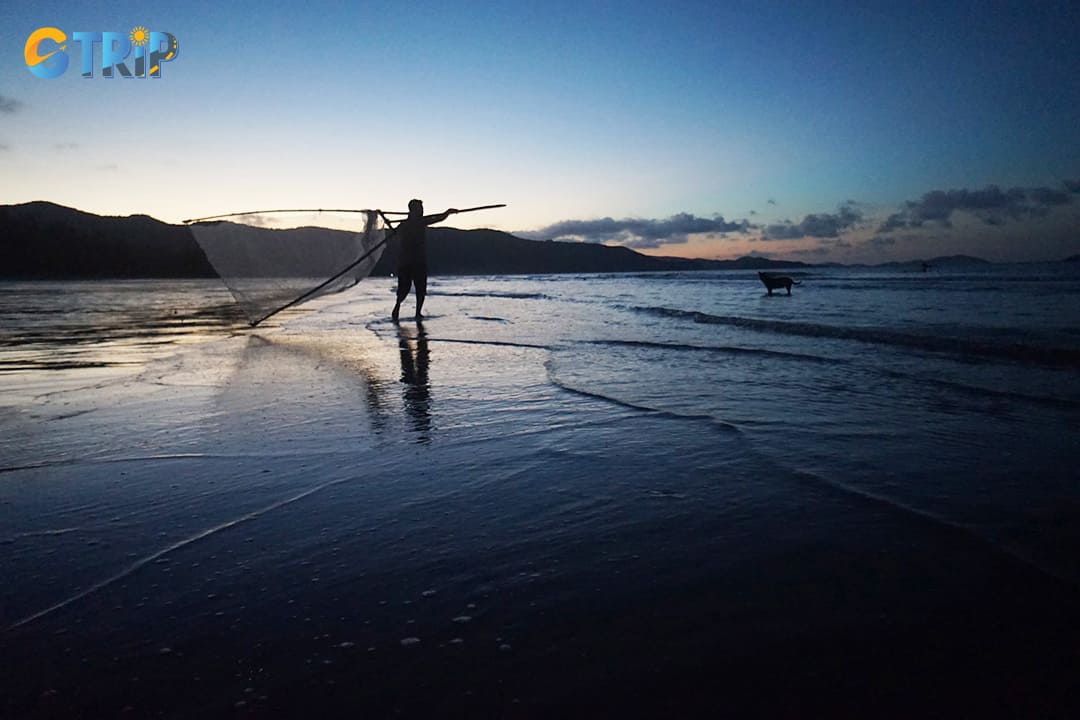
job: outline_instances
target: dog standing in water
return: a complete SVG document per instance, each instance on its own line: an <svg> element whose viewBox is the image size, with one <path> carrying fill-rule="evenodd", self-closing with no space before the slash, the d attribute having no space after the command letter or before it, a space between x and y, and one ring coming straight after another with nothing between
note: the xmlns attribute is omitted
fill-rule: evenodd
<svg viewBox="0 0 1080 720"><path fill-rule="evenodd" d="M801 284L801 281L796 281L787 276L777 275L771 273L759 272L759 277L767 289L768 295L772 295L774 289L786 289L787 295L791 295L791 286Z"/></svg>

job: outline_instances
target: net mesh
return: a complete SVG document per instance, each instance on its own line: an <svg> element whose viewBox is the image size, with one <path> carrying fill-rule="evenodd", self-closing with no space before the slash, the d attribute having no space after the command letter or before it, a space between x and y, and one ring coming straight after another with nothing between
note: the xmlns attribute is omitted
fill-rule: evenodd
<svg viewBox="0 0 1080 720"><path fill-rule="evenodd" d="M253 325L286 307L352 287L371 272L384 250L387 228L376 211L289 211L285 212L256 212L231 216L225 219L189 223L195 240Z"/></svg>

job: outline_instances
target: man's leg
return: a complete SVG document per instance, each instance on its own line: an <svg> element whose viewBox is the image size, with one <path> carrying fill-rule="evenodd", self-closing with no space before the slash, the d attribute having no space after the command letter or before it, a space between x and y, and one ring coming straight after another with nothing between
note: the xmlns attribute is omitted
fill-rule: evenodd
<svg viewBox="0 0 1080 720"><path fill-rule="evenodd" d="M403 300L407 297L412 280L412 274L407 268L399 268L398 275L398 283L396 297L396 302L392 314L392 320L397 321L399 317L400 307Z"/></svg>
<svg viewBox="0 0 1080 720"><path fill-rule="evenodd" d="M427 270L425 266L416 270L414 281L416 292L416 310L415 317L419 320L422 316L422 309L426 295L427 279Z"/></svg>

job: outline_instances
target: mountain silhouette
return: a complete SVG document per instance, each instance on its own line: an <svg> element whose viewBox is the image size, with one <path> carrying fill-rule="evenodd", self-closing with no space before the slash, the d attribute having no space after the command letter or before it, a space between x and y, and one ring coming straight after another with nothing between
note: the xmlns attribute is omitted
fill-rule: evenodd
<svg viewBox="0 0 1080 720"><path fill-rule="evenodd" d="M0 206L0 277L11 279L194 278L217 277L187 226L168 224L145 215L101 216L47 202L35 202ZM428 230L428 259L431 275L450 275L679 271L721 269L809 268L809 264L750 257L724 261L647 256L627 248L588 243L527 240L505 232L486 229L474 230L434 227ZM387 276L393 271L393 242L372 273Z"/></svg>

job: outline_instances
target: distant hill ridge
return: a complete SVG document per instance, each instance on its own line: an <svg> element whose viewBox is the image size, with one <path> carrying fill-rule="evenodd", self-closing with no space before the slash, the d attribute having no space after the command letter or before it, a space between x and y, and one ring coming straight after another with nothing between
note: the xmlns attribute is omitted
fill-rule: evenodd
<svg viewBox="0 0 1080 720"><path fill-rule="evenodd" d="M180 278L217 277L187 226L166 223L145 215L102 216L43 201L14 205L0 205L0 277L11 279ZM435 226L429 230L428 254L431 274L442 275L684 271L733 269L764 270L812 268L812 264L748 256L732 260L692 259L644 255L628 248L591 243L529 240L491 229L465 230ZM951 255L922 260L883 263L876 268L919 268L925 263L936 269L951 269L991 264L982 258L965 255ZM388 275L393 271L394 253L393 244L374 269L374 275ZM1062 262L1080 262L1080 255L1071 255ZM837 266L833 262L819 267Z"/></svg>
<svg viewBox="0 0 1080 720"><path fill-rule="evenodd" d="M217 277L186 225L171 225L142 214L122 217L96 215L44 201L0 206L0 277L19 279L143 278ZM679 271L715 269L769 269L811 267L804 263L747 257L726 261L647 256L627 248L587 243L528 240L497 230L462 230L445 227L432 227L428 236L429 269L433 275ZM394 254L391 248L374 268L375 275L388 275L392 271Z"/></svg>
<svg viewBox="0 0 1080 720"><path fill-rule="evenodd" d="M34 202L21 205L0 206L0 277L43 278L212 277L216 275L186 227L167 224L145 215L122 217L99 216L47 202Z"/></svg>

